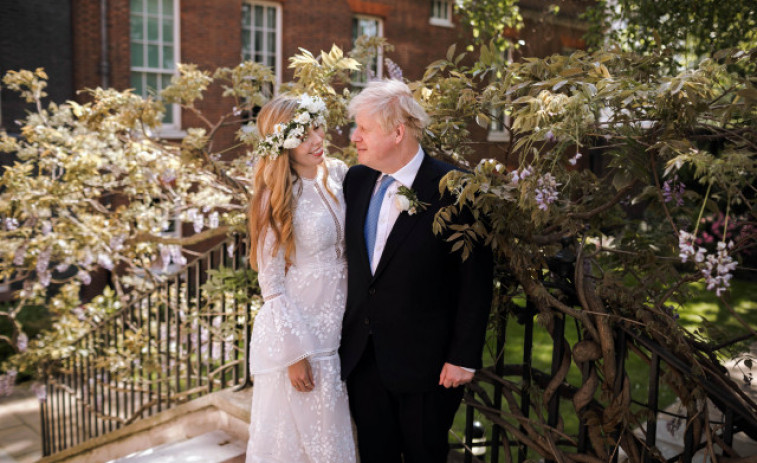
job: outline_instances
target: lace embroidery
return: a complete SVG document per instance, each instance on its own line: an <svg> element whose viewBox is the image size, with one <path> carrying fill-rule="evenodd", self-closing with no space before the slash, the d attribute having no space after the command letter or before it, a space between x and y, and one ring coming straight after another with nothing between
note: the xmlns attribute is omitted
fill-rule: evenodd
<svg viewBox="0 0 757 463"><path fill-rule="evenodd" d="M337 240L340 244L343 240L343 234L344 234L342 226L338 219L336 214L332 208L330 203L321 189L317 182L314 185L321 199L326 206L331 215L335 225L337 234ZM342 251L340 246L336 246L336 255L338 259L342 259Z"/></svg>

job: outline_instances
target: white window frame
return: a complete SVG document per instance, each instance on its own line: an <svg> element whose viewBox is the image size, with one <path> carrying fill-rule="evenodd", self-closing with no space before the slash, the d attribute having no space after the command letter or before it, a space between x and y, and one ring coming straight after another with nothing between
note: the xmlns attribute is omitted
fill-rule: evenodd
<svg viewBox="0 0 757 463"><path fill-rule="evenodd" d="M250 6L251 10L250 19L252 23L248 25L242 24L241 35L248 33L251 35L250 40L251 48L250 52L251 54L250 59L254 61L254 47L253 42L254 36L253 31L254 23L252 13L252 9L257 5L265 7L273 7L276 11L276 19L275 32L276 36L275 53L275 66L274 70L275 78L275 86L277 90L282 81L283 77L282 63L283 47L283 10L280 3L270 1L254 0L244 0L242 4ZM243 48L241 58L243 61L245 58ZM266 49L263 53L268 53Z"/></svg>
<svg viewBox="0 0 757 463"><path fill-rule="evenodd" d="M453 4L454 0L431 0L431 11L429 17L429 23L432 25L446 27L455 27L452 21L453 9ZM434 16L438 6L443 7L446 11L446 18L438 16Z"/></svg>
<svg viewBox="0 0 757 463"><path fill-rule="evenodd" d="M353 14L353 20L365 20L376 21L377 25L377 37L384 37L384 25L382 17L360 14ZM383 49L379 49L376 58L376 74L375 78L379 79L383 77ZM357 83L353 81L352 84L353 89L361 89L365 87L368 82L362 83ZM353 44L359 36L357 37L352 37Z"/></svg>
<svg viewBox="0 0 757 463"><path fill-rule="evenodd" d="M178 75L178 70L176 64L181 62L180 19L180 0L172 0L173 8L173 31L172 44L174 51L174 69L170 70L172 75ZM181 107L177 104L172 104L171 109L172 123L168 124L163 124L159 129L157 135L164 138L181 138L187 134L181 128ZM143 62L143 67L134 67L130 65L130 75L133 73L155 73L159 75L169 75L168 69L161 68L150 68ZM162 37L162 15L159 25L159 37ZM146 31L142 40L145 44L148 41ZM143 15L143 30L146 30L146 23ZM132 43L131 34L130 36L130 49ZM161 41L161 46L167 42ZM144 15L144 11L139 13ZM130 15L134 13L130 11Z"/></svg>
<svg viewBox="0 0 757 463"><path fill-rule="evenodd" d="M509 115L505 113L501 128L496 118L500 116L500 111L494 112L493 117L489 125L489 129L487 135L487 141L494 142L509 142L512 134L506 128L511 126L511 119ZM506 62L510 64L513 60L513 51L512 47L508 47L506 53ZM507 97L507 101L509 102L511 98Z"/></svg>

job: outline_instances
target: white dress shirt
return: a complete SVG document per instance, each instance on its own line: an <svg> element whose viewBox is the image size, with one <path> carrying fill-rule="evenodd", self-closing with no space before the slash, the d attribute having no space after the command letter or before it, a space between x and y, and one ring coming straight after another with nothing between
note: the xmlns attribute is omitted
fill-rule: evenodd
<svg viewBox="0 0 757 463"><path fill-rule="evenodd" d="M371 272L375 273L377 267L386 244L389 235L397 219L402 211L396 206L395 197L400 186L411 188L417 174L423 161L424 153L420 145L417 152L410 161L397 171L392 174L387 174L383 173L378 178L373 191L375 195L375 192L385 175L390 175L395 179L388 188L382 202L378 218L376 237L374 248Z"/></svg>

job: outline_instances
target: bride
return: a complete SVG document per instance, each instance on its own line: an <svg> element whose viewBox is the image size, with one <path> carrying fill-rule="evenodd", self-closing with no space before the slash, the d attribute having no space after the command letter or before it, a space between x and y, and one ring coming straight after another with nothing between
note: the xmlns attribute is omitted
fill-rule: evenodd
<svg viewBox="0 0 757 463"><path fill-rule="evenodd" d="M292 462L315 463L355 463L355 453L346 388L340 377L340 364L337 352L346 295L346 263L344 255L344 202L341 183L347 168L341 161L325 158L323 141L326 107L321 98L302 95L298 97L278 96L263 107L258 116L257 125L261 140L256 150L258 160L254 168L254 189L249 214L251 246L250 261L257 268L264 304L255 318L250 350L251 368L254 379L250 431L246 461L250 463Z"/></svg>

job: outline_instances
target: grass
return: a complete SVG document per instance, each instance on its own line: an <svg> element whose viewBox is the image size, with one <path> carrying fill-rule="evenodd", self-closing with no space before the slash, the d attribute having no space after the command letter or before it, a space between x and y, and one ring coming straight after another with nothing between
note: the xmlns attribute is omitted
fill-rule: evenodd
<svg viewBox="0 0 757 463"><path fill-rule="evenodd" d="M702 283L693 283L690 287L692 297L678 309L679 323L682 327L692 332L705 328L710 337L720 340L732 339L749 332L714 294L706 289ZM726 301L739 316L752 328L757 327L757 286L756 282L734 280ZM646 404L647 399L649 368L645 362L634 353L627 357L626 367L631 383L632 398ZM547 372L551 371L552 339L544 328L534 321L533 367ZM506 364L517 364L523 362L524 328L511 317L507 324L504 360ZM577 435L578 421L570 401L562 400L560 408L565 430L568 434ZM659 402L660 408L664 408L675 402L677 396L668 388L661 384ZM465 420L465 407L461 407L456 416L452 431L459 436L464 436ZM565 332L566 339L572 347L578 340L577 327L569 317ZM573 362L567 378L568 383L578 387L581 383L581 374ZM484 365L493 365L494 345L492 340L484 354ZM744 352L752 339L745 343L738 344L736 349L721 356L724 360L738 352ZM474 412L475 418L487 426L487 422L478 412ZM535 391L532 396L540 396L541 391ZM491 340L495 339L495 333L490 333ZM520 378L509 378L518 383ZM491 398L492 388L487 388ZM635 406L636 411L642 407Z"/></svg>

